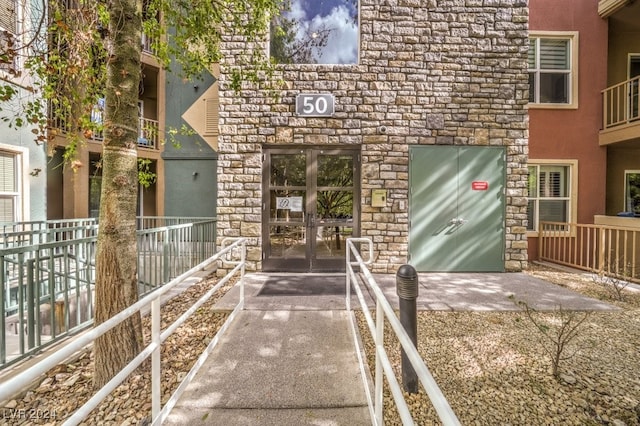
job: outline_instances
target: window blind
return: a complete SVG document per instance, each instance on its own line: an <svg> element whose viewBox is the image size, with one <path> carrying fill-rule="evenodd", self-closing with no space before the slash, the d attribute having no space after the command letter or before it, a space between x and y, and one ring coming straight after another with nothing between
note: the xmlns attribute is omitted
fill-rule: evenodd
<svg viewBox="0 0 640 426"><path fill-rule="evenodd" d="M15 221L14 212L13 198L9 197L5 198L6 197L0 197L0 222L11 222Z"/></svg>
<svg viewBox="0 0 640 426"><path fill-rule="evenodd" d="M16 33L16 2L11 0L0 0L0 28L14 34Z"/></svg>
<svg viewBox="0 0 640 426"><path fill-rule="evenodd" d="M16 184L16 180L15 155L4 152L0 152L0 192L17 192Z"/></svg>
<svg viewBox="0 0 640 426"><path fill-rule="evenodd" d="M536 40L534 39L529 39L528 61L528 65L529 69L535 69L536 67Z"/></svg>
<svg viewBox="0 0 640 426"><path fill-rule="evenodd" d="M567 197L567 184L566 180L568 176L564 167L546 167L539 171L539 188L541 197Z"/></svg>
<svg viewBox="0 0 640 426"><path fill-rule="evenodd" d="M568 40L540 39L540 69L567 70L569 69L569 44Z"/></svg>

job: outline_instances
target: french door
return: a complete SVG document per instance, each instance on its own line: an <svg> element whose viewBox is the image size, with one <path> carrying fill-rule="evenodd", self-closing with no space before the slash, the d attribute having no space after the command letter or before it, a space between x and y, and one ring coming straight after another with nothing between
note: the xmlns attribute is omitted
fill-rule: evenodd
<svg viewBox="0 0 640 426"><path fill-rule="evenodd" d="M359 235L360 165L360 149L341 149L314 147L294 148L265 148L263 162L263 206L262 247L263 271L319 272L344 270L346 238Z"/></svg>

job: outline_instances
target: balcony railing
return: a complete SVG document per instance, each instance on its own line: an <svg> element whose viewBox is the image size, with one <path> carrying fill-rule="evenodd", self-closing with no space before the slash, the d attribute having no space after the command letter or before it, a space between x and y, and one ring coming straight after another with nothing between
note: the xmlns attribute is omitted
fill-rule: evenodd
<svg viewBox="0 0 640 426"><path fill-rule="evenodd" d="M633 122L640 119L639 97L640 85L640 75L610 87L603 91L603 128L604 130Z"/></svg>
<svg viewBox="0 0 640 426"><path fill-rule="evenodd" d="M143 33L142 36L141 40L142 48L142 52L145 53L156 56L157 54L157 50L154 45L155 45L155 39Z"/></svg>
<svg viewBox="0 0 640 426"><path fill-rule="evenodd" d="M539 257L542 260L575 268L619 278L629 281L640 282L640 229L617 226L552 222L541 222Z"/></svg>
<svg viewBox="0 0 640 426"><path fill-rule="evenodd" d="M159 123L157 120L141 117L139 119L139 133L137 143L138 147L155 150L159 150ZM58 132L59 135L67 135L72 131L70 123L62 117L56 116L50 113L50 127ZM97 141L101 141L105 138L102 129L84 133L85 137L91 140ZM101 123L103 119L103 112L97 109L90 114L92 122L97 123Z"/></svg>

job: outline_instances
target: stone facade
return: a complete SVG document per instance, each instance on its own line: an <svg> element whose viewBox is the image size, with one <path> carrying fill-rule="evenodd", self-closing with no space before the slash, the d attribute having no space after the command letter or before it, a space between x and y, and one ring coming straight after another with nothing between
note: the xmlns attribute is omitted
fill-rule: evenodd
<svg viewBox="0 0 640 426"><path fill-rule="evenodd" d="M527 55L528 43L528 9L526 0L360 0L360 59L358 65L289 65L279 68L276 77L283 79L285 87L278 96L247 86L239 94L229 88L229 69L247 45L230 37L222 46L225 54L220 77L220 127L218 175L218 225L220 237L241 236L250 238L249 268L260 270L262 202L261 154L262 144L297 144L360 145L362 154L362 181L361 236L374 240L376 257L372 271L392 273L408 259L408 153L410 145L478 145L505 146L507 156L505 270L516 271L526 267L527 253L526 239L528 123L526 105L528 101ZM336 111L332 118L302 118L295 114L295 95L302 93L332 93L336 100ZM389 191L389 204L382 208L371 207L371 191L375 188L383 188Z"/></svg>

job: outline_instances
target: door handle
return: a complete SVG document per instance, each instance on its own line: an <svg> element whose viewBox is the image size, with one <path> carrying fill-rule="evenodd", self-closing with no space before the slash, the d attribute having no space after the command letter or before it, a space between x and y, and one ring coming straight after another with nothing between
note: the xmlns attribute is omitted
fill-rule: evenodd
<svg viewBox="0 0 640 426"><path fill-rule="evenodd" d="M453 218L449 221L449 225L459 226L463 225L468 222L468 220L461 218Z"/></svg>
<svg viewBox="0 0 640 426"><path fill-rule="evenodd" d="M311 213L307 213L307 226L312 227L316 226L315 225L315 214Z"/></svg>

